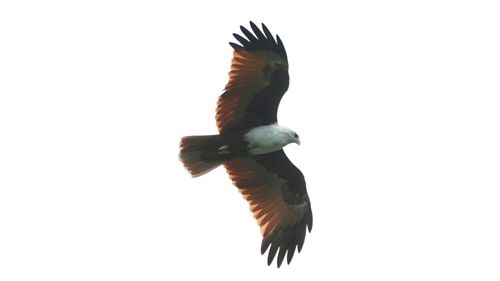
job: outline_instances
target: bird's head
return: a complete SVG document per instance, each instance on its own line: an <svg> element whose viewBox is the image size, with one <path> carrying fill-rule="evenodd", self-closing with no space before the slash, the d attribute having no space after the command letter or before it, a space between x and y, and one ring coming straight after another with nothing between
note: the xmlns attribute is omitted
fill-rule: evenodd
<svg viewBox="0 0 500 281"><path fill-rule="evenodd" d="M299 135L298 134L294 132L293 135L293 142L299 145L301 144L300 141Z"/></svg>
<svg viewBox="0 0 500 281"><path fill-rule="evenodd" d="M287 128L288 143L295 143L299 145L300 145L300 140L299 136L296 132L292 130Z"/></svg>

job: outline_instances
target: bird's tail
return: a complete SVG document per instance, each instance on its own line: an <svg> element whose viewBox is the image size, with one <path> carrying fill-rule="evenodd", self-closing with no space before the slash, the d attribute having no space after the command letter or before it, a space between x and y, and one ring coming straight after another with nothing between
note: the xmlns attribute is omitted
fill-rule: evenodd
<svg viewBox="0 0 500 281"><path fill-rule="evenodd" d="M180 144L180 152L179 157L185 167L194 178L205 174L216 168L223 163L224 159L219 155L218 150L220 146L220 135L207 135L205 136L187 136L182 138Z"/></svg>

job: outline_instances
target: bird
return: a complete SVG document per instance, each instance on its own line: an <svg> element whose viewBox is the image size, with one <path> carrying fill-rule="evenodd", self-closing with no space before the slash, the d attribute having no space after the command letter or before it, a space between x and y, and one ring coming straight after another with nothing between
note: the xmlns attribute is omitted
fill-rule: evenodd
<svg viewBox="0 0 500 281"><path fill-rule="evenodd" d="M282 41L278 35L274 37L264 23L261 29L250 20L250 27L253 33L244 27L239 26L243 35L232 33L238 43L230 42L233 52L228 82L218 99L216 109L216 123L219 133L212 135L202 135L181 137L179 158L192 177L199 177L223 164L233 183L249 204L251 212L258 223L262 235L261 254L265 254L268 249L267 264L271 265L277 253L277 268L281 267L285 254L289 265L296 251L301 252L306 234L306 228L310 233L313 223L313 219L310 202L303 173L290 161L283 150L286 145L293 143L300 145L299 135L291 129L278 124L277 113L280 102L289 85L288 58Z"/></svg>

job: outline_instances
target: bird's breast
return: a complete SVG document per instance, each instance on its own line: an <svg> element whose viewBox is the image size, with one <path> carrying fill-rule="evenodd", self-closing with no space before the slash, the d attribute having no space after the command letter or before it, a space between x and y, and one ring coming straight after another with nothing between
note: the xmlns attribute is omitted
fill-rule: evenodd
<svg viewBox="0 0 500 281"><path fill-rule="evenodd" d="M272 125L260 126L252 129L246 133L244 137L247 144L247 149L249 154L253 155L264 154L276 151L282 149L286 145L286 141L285 137L281 132L277 124L270 124Z"/></svg>

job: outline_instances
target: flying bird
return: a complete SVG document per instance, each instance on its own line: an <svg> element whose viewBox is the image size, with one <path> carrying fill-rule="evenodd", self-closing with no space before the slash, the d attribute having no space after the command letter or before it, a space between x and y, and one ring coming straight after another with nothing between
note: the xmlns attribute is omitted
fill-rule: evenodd
<svg viewBox="0 0 500 281"><path fill-rule="evenodd" d="M219 131L218 135L188 136L181 138L179 158L193 177L198 177L223 164L231 179L250 206L252 212L260 227L263 238L261 245L262 255L269 249L267 262L269 266L277 254L277 266L280 267L286 254L288 265L292 259L296 248L300 252L303 245L307 229L311 231L313 221L310 201L307 193L305 180L301 171L291 162L283 151L283 147L291 143L301 144L298 134L289 128L279 125L277 121L277 112L280 101L289 86L288 60L284 46L279 36L275 39L267 27L262 23L262 30L250 21L252 32L240 25L243 35L233 34L239 43L229 43L234 50L228 82L223 93L218 99L216 111L216 123Z"/></svg>

